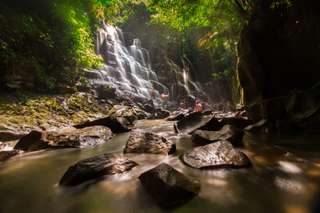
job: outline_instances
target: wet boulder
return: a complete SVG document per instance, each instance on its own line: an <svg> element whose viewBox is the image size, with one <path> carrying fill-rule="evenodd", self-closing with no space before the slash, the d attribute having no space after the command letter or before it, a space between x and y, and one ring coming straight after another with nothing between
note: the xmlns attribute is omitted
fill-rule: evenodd
<svg viewBox="0 0 320 213"><path fill-rule="evenodd" d="M83 129L78 129L70 128L57 131L50 131L46 132L34 131L31 132L27 135L19 140L14 149L26 151L33 151L50 148L76 148L88 146L93 146L101 144L107 142L112 137L112 133L110 129L106 127L100 126L96 126L92 127L88 127Z"/></svg>
<svg viewBox="0 0 320 213"><path fill-rule="evenodd" d="M14 156L20 153L19 152L18 150L3 150L1 151L0 152L0 162L3 161L5 161Z"/></svg>
<svg viewBox="0 0 320 213"><path fill-rule="evenodd" d="M20 153L19 152L18 150L13 150L11 144L9 143L4 143L0 142L0 162L5 161L14 156Z"/></svg>
<svg viewBox="0 0 320 213"><path fill-rule="evenodd" d="M168 118L166 119L169 121L178 121L183 119L188 116L191 112L188 110L184 109L180 109L180 110L172 112Z"/></svg>
<svg viewBox="0 0 320 213"><path fill-rule="evenodd" d="M9 141L18 140L24 136L25 136L25 133L21 132L16 132L9 130L1 130L0 133L0 141Z"/></svg>
<svg viewBox="0 0 320 213"><path fill-rule="evenodd" d="M43 136L43 132L35 130L33 130L27 135L21 138L15 146L14 149L18 150L29 151L34 151L38 150L45 149L49 148L49 145L44 141Z"/></svg>
<svg viewBox="0 0 320 213"><path fill-rule="evenodd" d="M130 135L123 153L138 153L157 154L161 154L166 155L174 153L176 150L176 145L172 142L163 137L153 133L140 131L133 131Z"/></svg>
<svg viewBox="0 0 320 213"><path fill-rule="evenodd" d="M168 110L162 109L158 108L160 109L155 109L155 112L153 118L158 119L164 119L170 116L170 112Z"/></svg>
<svg viewBox="0 0 320 213"><path fill-rule="evenodd" d="M116 105L109 111L108 116L98 119L91 121L87 121L83 123L74 126L74 127L79 129L87 127L96 126L105 126L110 128L113 133L122 133L130 131L135 121L139 119L143 119L147 117L146 113L144 111L137 107L132 107L117 105Z"/></svg>
<svg viewBox="0 0 320 213"><path fill-rule="evenodd" d="M185 114L183 113L175 113L177 114L172 114L166 119L169 121L178 121L183 119L184 117L185 119Z"/></svg>
<svg viewBox="0 0 320 213"><path fill-rule="evenodd" d="M141 109L140 107L136 106L130 106L116 105L108 112L109 116L114 117L121 117L127 119L130 123L131 126L135 121L139 119L143 119L147 118L146 112Z"/></svg>
<svg viewBox="0 0 320 213"><path fill-rule="evenodd" d="M151 114L154 114L155 110L155 108L152 102L152 104L150 103L148 103L143 105L143 109L147 112Z"/></svg>
<svg viewBox="0 0 320 213"><path fill-rule="evenodd" d="M192 135L192 141L197 144L207 144L218 141L225 140L230 142L234 145L241 145L242 141L243 133L243 131L234 126L230 125L225 125L221 130L217 131L213 131L199 130L195 131Z"/></svg>
<svg viewBox="0 0 320 213"><path fill-rule="evenodd" d="M237 168L250 167L251 163L248 157L243 153L234 148L230 142L226 141L220 141L215 143L195 148L192 150L185 153L182 157L182 161L189 166L195 168L199 169L214 168Z"/></svg>
<svg viewBox="0 0 320 213"><path fill-rule="evenodd" d="M60 185L65 186L75 186L88 181L96 179L101 178L106 175L112 175L126 172L138 165L138 164L120 155L110 154L101 155L86 159L78 162L69 168L63 176L59 183Z"/></svg>
<svg viewBox="0 0 320 213"><path fill-rule="evenodd" d="M159 206L165 209L169 209L177 207L189 201L200 193L200 184L198 180L193 180L166 164L162 164L142 174L139 178L141 183L147 192L155 201Z"/></svg>
<svg viewBox="0 0 320 213"><path fill-rule="evenodd" d="M105 126L109 128L110 128L113 133L122 133L130 131L130 128L128 124L129 124L127 120L123 118L117 118L109 117L110 116L98 119L91 121L87 121L80 124L73 126L76 128L80 129L88 127L99 126Z"/></svg>
<svg viewBox="0 0 320 213"><path fill-rule="evenodd" d="M193 112L195 113L191 113L175 124L175 129L177 133L182 133L189 134L199 129L206 130L215 130L219 129L221 125L219 123L217 119L212 115L208 115L206 116L199 112Z"/></svg>

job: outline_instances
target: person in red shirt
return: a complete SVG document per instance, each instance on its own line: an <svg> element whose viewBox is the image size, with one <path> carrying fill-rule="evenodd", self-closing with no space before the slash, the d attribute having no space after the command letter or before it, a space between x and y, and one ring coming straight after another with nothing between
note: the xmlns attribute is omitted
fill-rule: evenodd
<svg viewBox="0 0 320 213"><path fill-rule="evenodd" d="M203 107L201 102L198 100L196 100L194 108L194 112L202 112L203 111Z"/></svg>
<svg viewBox="0 0 320 213"><path fill-rule="evenodd" d="M169 94L162 93L160 96L161 101L163 102L167 102L169 99Z"/></svg>

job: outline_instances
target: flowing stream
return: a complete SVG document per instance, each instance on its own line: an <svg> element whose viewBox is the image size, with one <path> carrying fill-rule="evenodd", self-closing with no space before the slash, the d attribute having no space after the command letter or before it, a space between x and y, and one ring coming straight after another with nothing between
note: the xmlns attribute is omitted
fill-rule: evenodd
<svg viewBox="0 0 320 213"><path fill-rule="evenodd" d="M319 146L315 145L319 138L310 136L298 137L294 136L282 137L259 137L247 134L244 139L245 143L244 152L249 156L253 163L253 167L248 169L232 170L221 169L211 170L198 170L187 167L177 157L186 150L193 146L188 136L172 136L172 123L159 120L153 121L139 121L136 128L148 129L168 136L177 143L177 153L172 156L167 156L140 154L128 154L128 158L137 162L139 166L127 173L107 177L103 180L93 184L69 189L64 189L56 185L69 166L82 159L105 153L121 153L128 137L128 133L117 135L110 141L97 147L82 149L69 149L35 152L13 158L0 166L0 212L7 213L19 213L23 212L38 213L71 213L75 212L80 213L152 212L163 212L153 201L140 184L138 177L141 173L154 167L160 163L165 162L192 178L200 179L201 183L201 193L188 203L173 211L182 213L197 212L218 212L239 213L258 212L275 213L280 212L297 213L309 212L320 176L320 166ZM296 147L283 148L288 142ZM271 145L270 142L282 145L278 146Z"/></svg>

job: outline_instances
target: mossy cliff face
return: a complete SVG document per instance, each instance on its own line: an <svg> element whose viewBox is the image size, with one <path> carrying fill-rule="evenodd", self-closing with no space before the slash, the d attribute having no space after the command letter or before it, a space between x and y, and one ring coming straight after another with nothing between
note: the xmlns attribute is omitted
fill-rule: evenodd
<svg viewBox="0 0 320 213"><path fill-rule="evenodd" d="M243 99L248 109L250 118L257 120L267 117L273 119L292 119L291 114L294 107L297 111L297 105L309 105L300 107L300 111L314 111L316 114L319 103L319 94L316 85L320 79L320 15L319 17L320 6L317 1L307 1L299 0L283 1L276 5L272 0L261 1L254 9L251 19L242 31L239 49L239 59L238 70L239 78L243 91ZM295 103L291 103L295 96Z"/></svg>

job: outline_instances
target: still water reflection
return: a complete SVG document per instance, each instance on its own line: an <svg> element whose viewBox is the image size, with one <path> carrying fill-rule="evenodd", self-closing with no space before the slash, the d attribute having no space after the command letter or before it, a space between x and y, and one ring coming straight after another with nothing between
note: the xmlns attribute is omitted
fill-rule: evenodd
<svg viewBox="0 0 320 213"><path fill-rule="evenodd" d="M121 152L129 135L123 134L115 137L112 141L98 147L86 149L70 149L45 152L39 152L17 157L0 166L0 212L7 213L45 213L86 213L91 212L95 213L138 212L162 212L145 192L141 186L137 177L143 172L162 162L166 162L190 177L200 179L202 188L199 196L180 208L173 211L178 213L197 212L226 212L230 213L253 212L277 212L300 213L308 212L315 193L317 189L317 183L320 177L320 169L317 163L320 158L316 156L320 149L316 147L304 151L284 146L284 142L289 138L245 136L245 146L243 150L252 160L254 165L252 169L229 170L206 170L202 171L190 168L184 165L177 156L137 155L131 154L127 157L135 161L140 165L128 173L107 177L103 180L94 184L71 189L62 189L56 185L68 167L77 161L83 159L107 152ZM192 146L189 137L185 136L180 138L172 137L177 141L178 155ZM291 143L300 143L307 140L305 137L291 137Z"/></svg>

